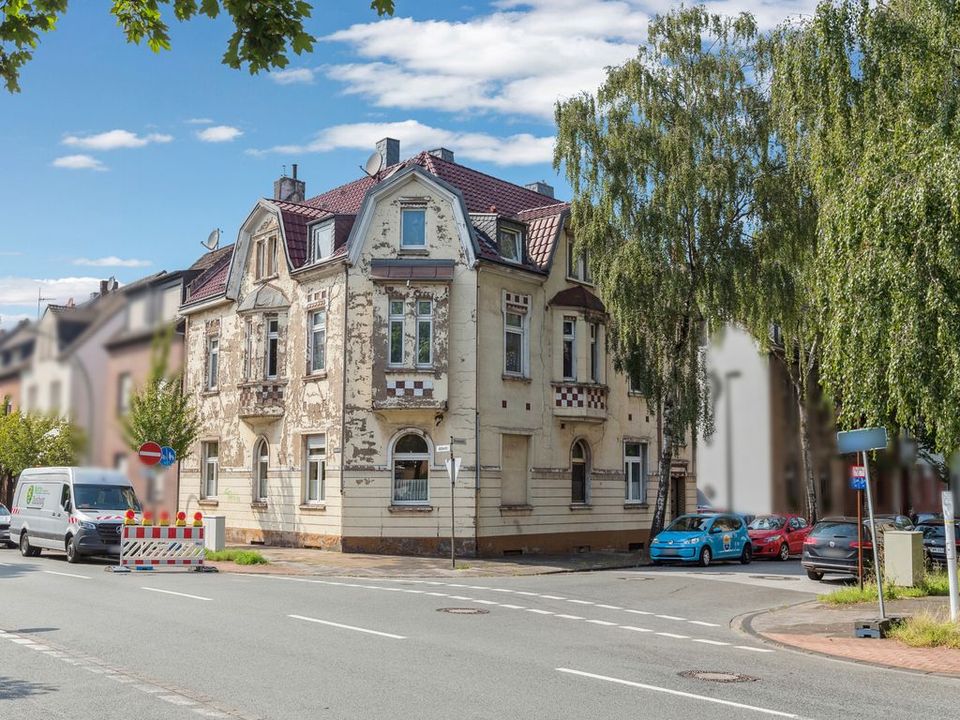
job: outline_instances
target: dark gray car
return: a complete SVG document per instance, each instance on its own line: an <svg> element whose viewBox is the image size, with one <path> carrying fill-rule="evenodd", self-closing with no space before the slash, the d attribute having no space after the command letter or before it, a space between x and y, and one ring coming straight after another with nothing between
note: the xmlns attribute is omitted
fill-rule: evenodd
<svg viewBox="0 0 960 720"><path fill-rule="evenodd" d="M801 563L810 579L821 580L826 573L837 573L856 576L858 571L858 538L856 518L842 517L823 518L817 523L804 542ZM863 521L862 526L863 560L865 568L872 564L872 548L869 522ZM887 529L895 529L895 525L888 519L877 519L876 523L882 539L882 533Z"/></svg>

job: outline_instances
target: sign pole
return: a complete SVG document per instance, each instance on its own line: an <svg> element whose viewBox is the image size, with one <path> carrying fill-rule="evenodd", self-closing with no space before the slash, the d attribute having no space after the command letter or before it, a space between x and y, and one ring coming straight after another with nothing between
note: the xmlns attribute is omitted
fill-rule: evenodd
<svg viewBox="0 0 960 720"><path fill-rule="evenodd" d="M879 565L878 552L878 547L879 539L877 535L874 516L868 458L865 450L862 454L864 467L866 468L866 492L869 522L870 526L872 541L871 545L878 592L878 597L880 617L881 621L885 619L885 609L883 593L882 576L882 572Z"/></svg>
<svg viewBox="0 0 960 720"><path fill-rule="evenodd" d="M455 487L457 471L455 464L453 449L454 441L453 435L450 438L450 467L449 471L451 482L451 565L452 569L456 569L455 545Z"/></svg>
<svg viewBox="0 0 960 720"><path fill-rule="evenodd" d="M857 489L857 522L858 544L858 574L859 590L863 592L863 549L862 545L863 541L862 534L862 491Z"/></svg>
<svg viewBox="0 0 960 720"><path fill-rule="evenodd" d="M957 622L958 616L958 582L954 502L951 490L942 492L941 496L945 533L945 561L947 565L950 600L950 613L951 621Z"/></svg>

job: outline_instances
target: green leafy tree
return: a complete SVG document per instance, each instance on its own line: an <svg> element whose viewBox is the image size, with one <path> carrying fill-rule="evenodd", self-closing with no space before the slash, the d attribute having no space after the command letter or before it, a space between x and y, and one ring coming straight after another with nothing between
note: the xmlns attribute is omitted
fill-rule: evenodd
<svg viewBox="0 0 960 720"><path fill-rule="evenodd" d="M596 95L584 94L557 105L558 134L554 164L564 166L573 189L572 222L579 249L589 250L594 279L611 319L611 348L616 366L638 378L661 413L662 426L657 497L651 532L655 535L663 528L674 452L699 425L709 435L711 425L702 351L706 323L728 321L737 307L737 282L750 255L751 232L756 225L755 186L766 170L767 101L757 82L756 23L748 13L726 19L696 7L654 18L649 27L649 44L623 66L612 68Z"/></svg>
<svg viewBox="0 0 960 720"><path fill-rule="evenodd" d="M170 49L169 16L183 23L201 15L212 19L224 12L230 16L235 28L222 59L223 63L235 69L246 64L252 74L266 69L286 67L288 48L298 55L312 50L316 38L306 31L303 23L311 17L313 3L302 0L128 0L113 0L109 10L130 43L144 43L155 52ZM59 18L68 10L68 0L0 0L0 74L10 92L19 91L19 76L21 68L31 59L43 33L55 30ZM369 6L381 16L394 14L394 0L372 0Z"/></svg>
<svg viewBox="0 0 960 720"><path fill-rule="evenodd" d="M67 466L75 464L82 444L82 433L68 420L61 417L36 414L24 414L18 410L0 418L0 474L10 478L17 477L25 468L48 466Z"/></svg>
<svg viewBox="0 0 960 720"><path fill-rule="evenodd" d="M199 424L195 408L183 391L181 374L169 372L169 357L173 333L172 327L159 334L154 342L151 372L145 386L130 396L130 410L121 420L125 440L130 448L135 451L145 442L151 441L174 448L179 462L188 457L190 448L198 434Z"/></svg>
<svg viewBox="0 0 960 720"><path fill-rule="evenodd" d="M780 30L775 40L772 104L790 160L811 185L818 207L816 270L824 315L822 381L838 402L840 423L849 427L879 424L905 429L923 445L948 455L960 444L960 304L960 118L957 113L960 18L955 3L938 0L899 0L875 4L859 0L820 3L813 17Z"/></svg>

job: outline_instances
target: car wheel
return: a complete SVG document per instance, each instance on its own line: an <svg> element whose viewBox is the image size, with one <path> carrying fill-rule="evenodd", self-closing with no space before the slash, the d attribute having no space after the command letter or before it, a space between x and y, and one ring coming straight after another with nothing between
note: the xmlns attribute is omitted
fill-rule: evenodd
<svg viewBox="0 0 960 720"><path fill-rule="evenodd" d="M740 559L741 564L745 565L749 564L752 560L752 549L749 544L744 546Z"/></svg>
<svg viewBox="0 0 960 720"><path fill-rule="evenodd" d="M709 547L704 547L701 552L699 560L699 565L703 567L707 567L711 564L712 556L711 551Z"/></svg>
<svg viewBox="0 0 960 720"><path fill-rule="evenodd" d="M29 541L28 535L26 531L23 531L20 538L20 551L22 556L27 557L36 557L40 555L40 548L32 547Z"/></svg>
<svg viewBox="0 0 960 720"><path fill-rule="evenodd" d="M778 556L779 560L784 561L789 560L790 554L788 545L785 543L780 546Z"/></svg>
<svg viewBox="0 0 960 720"><path fill-rule="evenodd" d="M806 572L809 579L816 581L822 580L824 573L816 570L808 569Z"/></svg>
<svg viewBox="0 0 960 720"><path fill-rule="evenodd" d="M75 536L71 536L67 541L65 546L67 563L74 564L79 562L79 554L77 549Z"/></svg>

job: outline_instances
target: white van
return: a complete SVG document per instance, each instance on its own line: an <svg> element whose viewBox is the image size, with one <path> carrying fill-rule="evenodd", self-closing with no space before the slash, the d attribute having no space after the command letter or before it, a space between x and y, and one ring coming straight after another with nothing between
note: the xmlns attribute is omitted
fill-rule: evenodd
<svg viewBox="0 0 960 720"><path fill-rule="evenodd" d="M82 555L120 555L120 529L127 510L141 511L141 506L127 477L118 471L109 469L78 467L45 467L25 469L19 477L11 510L10 540L19 544L23 556L38 556L42 549L66 552L68 561L74 564Z"/></svg>

